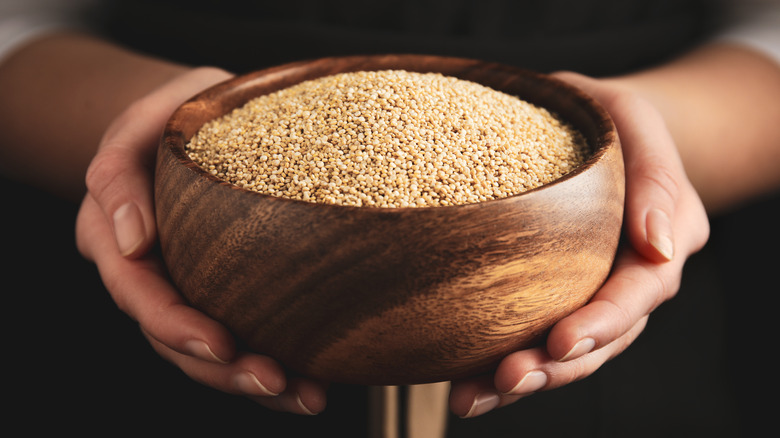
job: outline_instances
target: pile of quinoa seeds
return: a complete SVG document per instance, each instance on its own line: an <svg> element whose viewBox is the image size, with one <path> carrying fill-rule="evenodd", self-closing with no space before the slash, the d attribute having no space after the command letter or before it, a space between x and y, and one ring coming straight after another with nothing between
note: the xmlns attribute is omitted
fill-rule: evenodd
<svg viewBox="0 0 780 438"><path fill-rule="evenodd" d="M204 125L186 147L193 161L218 178L244 188L270 195L313 202L357 206L390 207L421 207L466 204L506 197L532 189L561 177L582 163L590 152L582 135L547 111L517 98L475 83L435 73L414 73L402 70L383 70L338 74L304 82L255 99L225 115Z"/></svg>

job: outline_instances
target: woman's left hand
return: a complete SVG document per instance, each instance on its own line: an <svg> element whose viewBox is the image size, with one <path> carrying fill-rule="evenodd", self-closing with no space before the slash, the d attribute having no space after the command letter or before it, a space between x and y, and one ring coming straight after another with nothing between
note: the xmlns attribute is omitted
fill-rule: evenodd
<svg viewBox="0 0 780 438"><path fill-rule="evenodd" d="M493 375L467 379L451 383L450 408L457 416L474 417L539 391L557 388L586 377L593 373L603 364L625 350L642 332L650 314L662 303L674 296L678 292L684 263L688 257L702 248L709 237L709 225L707 215L700 199L687 177L674 142L661 115L649 102L611 80L599 80L568 72L555 74L558 78L577 86L598 100L612 116L621 139L626 171L626 196L624 230L628 237L628 244L619 249L611 275L589 303L557 323L551 330L544 345L512 353L501 361Z"/></svg>

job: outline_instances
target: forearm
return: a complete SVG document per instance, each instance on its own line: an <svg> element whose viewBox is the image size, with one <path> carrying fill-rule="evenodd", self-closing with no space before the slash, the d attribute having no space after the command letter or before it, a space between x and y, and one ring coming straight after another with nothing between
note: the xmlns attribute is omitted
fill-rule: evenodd
<svg viewBox="0 0 780 438"><path fill-rule="evenodd" d="M661 67L615 79L620 84L633 90L653 103L661 112L676 143L689 177L711 213L727 209L755 196L780 187L780 67L770 60L753 52L735 46L713 45L701 49Z"/></svg>
<svg viewBox="0 0 780 438"><path fill-rule="evenodd" d="M0 65L0 134L0 172L9 177L75 200L84 194L84 174L108 125L129 103L146 94L161 84L186 71L188 67L132 53L121 48L83 35L57 34L32 42L18 51Z"/></svg>

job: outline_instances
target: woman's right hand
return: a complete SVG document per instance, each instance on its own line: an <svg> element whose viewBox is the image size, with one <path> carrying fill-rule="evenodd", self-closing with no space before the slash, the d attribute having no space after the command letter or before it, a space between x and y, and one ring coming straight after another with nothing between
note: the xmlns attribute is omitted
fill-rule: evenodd
<svg viewBox="0 0 780 438"><path fill-rule="evenodd" d="M244 395L271 409L301 414L315 414L325 408L325 387L320 383L304 379L288 380L282 367L270 357L237 350L233 337L225 327L189 305L169 281L161 258L152 249L157 239L153 201L153 174L157 145L167 119L180 104L201 90L231 77L230 73L214 68L197 68L183 73L132 104L113 122L103 137L99 148L87 171L86 179L88 192L83 200L76 223L77 246L82 255L95 263L105 286L118 307L138 323L141 330L157 353L178 367L192 379L226 393Z"/></svg>

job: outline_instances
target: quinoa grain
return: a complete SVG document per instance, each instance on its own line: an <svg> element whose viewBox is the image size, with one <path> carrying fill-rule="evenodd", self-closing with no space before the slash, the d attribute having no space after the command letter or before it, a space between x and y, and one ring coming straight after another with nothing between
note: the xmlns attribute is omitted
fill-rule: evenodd
<svg viewBox="0 0 780 438"><path fill-rule="evenodd" d="M402 70L384 70L343 73L307 81L252 100L222 117L205 124L187 145L188 155L202 168L221 179L247 189L270 195L313 202L358 206L391 207L418 207L468 204L511 196L554 181L580 165L590 152L582 134L546 110L509 95L475 83L435 73L415 73Z"/></svg>

